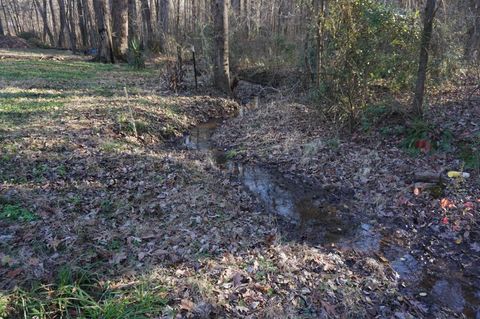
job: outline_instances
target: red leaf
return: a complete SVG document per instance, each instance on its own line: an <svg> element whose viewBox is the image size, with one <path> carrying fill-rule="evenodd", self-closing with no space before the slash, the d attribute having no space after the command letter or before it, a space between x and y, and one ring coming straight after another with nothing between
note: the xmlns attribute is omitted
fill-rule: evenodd
<svg viewBox="0 0 480 319"><path fill-rule="evenodd" d="M449 222L448 218L445 216L442 220L442 224L447 225Z"/></svg>
<svg viewBox="0 0 480 319"><path fill-rule="evenodd" d="M419 149L423 152L426 153L430 152L431 148L431 143L427 140L423 140L417 140L415 144L415 147Z"/></svg>

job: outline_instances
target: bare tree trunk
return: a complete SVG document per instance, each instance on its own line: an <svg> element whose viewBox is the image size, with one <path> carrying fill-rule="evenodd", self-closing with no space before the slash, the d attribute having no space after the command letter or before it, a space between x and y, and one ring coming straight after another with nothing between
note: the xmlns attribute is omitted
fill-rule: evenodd
<svg viewBox="0 0 480 319"><path fill-rule="evenodd" d="M480 58L480 1L472 1L471 5L473 14L474 13L475 17L473 25L468 29L466 46L465 47L465 58L470 61Z"/></svg>
<svg viewBox="0 0 480 319"><path fill-rule="evenodd" d="M88 36L86 20L86 16L85 14L83 1L86 1L84 0L77 0L77 12L79 19L80 37L81 35L82 46L84 49L87 48L88 44Z"/></svg>
<svg viewBox="0 0 480 319"><path fill-rule="evenodd" d="M326 11L326 0L314 0L314 7L315 17L316 25L315 23L316 35L316 82L318 88L321 82L323 65L324 38L324 23Z"/></svg>
<svg viewBox="0 0 480 319"><path fill-rule="evenodd" d="M38 10L40 11L40 15L42 16L44 33L48 36L49 40L52 45L55 45L55 41L52 33L49 26L47 12L47 4L46 0L43 0L43 7L39 4L38 0L35 0L36 5Z"/></svg>
<svg viewBox="0 0 480 319"><path fill-rule="evenodd" d="M3 0L0 0L0 5L2 9L3 14L6 27L6 31L8 35L9 34L11 33L10 30L8 20L8 18L5 5L4 6Z"/></svg>
<svg viewBox="0 0 480 319"><path fill-rule="evenodd" d="M66 21L67 20L66 15L65 0L58 0L59 10L60 18L59 16L60 21L60 25L58 41L58 45L59 47L63 47L67 44L65 44Z"/></svg>
<svg viewBox="0 0 480 319"><path fill-rule="evenodd" d="M160 42L162 52L165 52L166 48L166 42L167 36L169 29L168 23L169 21L169 16L170 4L169 0L159 0L158 9L157 20L158 18L158 26L160 31L161 43Z"/></svg>
<svg viewBox="0 0 480 319"><path fill-rule="evenodd" d="M113 34L113 50L115 58L119 60L126 60L127 53L128 49L128 0L117 0L112 8L113 26L114 33Z"/></svg>
<svg viewBox="0 0 480 319"><path fill-rule="evenodd" d="M75 21L76 21L74 13L75 12L74 8L75 8L74 0L68 0L69 22L70 47L74 54L77 50L77 41L76 26Z"/></svg>
<svg viewBox="0 0 480 319"><path fill-rule="evenodd" d="M214 21L215 52L214 55L214 74L213 81L215 86L220 89L229 94L231 94L230 79L229 52L229 43L228 39L229 21L228 17L229 7L229 0L212 0L212 13Z"/></svg>
<svg viewBox="0 0 480 319"><path fill-rule="evenodd" d="M143 31L143 42L144 46L148 47L150 43L153 32L151 18L151 12L148 0L141 0L141 12Z"/></svg>
<svg viewBox="0 0 480 319"><path fill-rule="evenodd" d="M3 27L2 18L1 14L0 17L0 36L4 36L5 34Z"/></svg>
<svg viewBox="0 0 480 319"><path fill-rule="evenodd" d="M54 6L53 4L53 0L49 0L49 4L50 8L52 23L52 33L55 38L57 38L57 30L56 32L57 23Z"/></svg>
<svg viewBox="0 0 480 319"><path fill-rule="evenodd" d="M419 65L416 85L415 90L415 94L413 104L413 110L419 117L423 116L423 104L425 88L426 77L429 54L430 43L433 31L433 22L435 14L436 0L427 0L426 7L425 6L424 24L421 42Z"/></svg>
<svg viewBox="0 0 480 319"><path fill-rule="evenodd" d="M97 56L97 60L106 63L114 63L114 58L112 46L112 36L109 19L107 6L105 0L93 0L94 9L97 23L99 38L99 44Z"/></svg>
<svg viewBox="0 0 480 319"><path fill-rule="evenodd" d="M138 26L137 11L136 0L128 0L128 41L130 46L133 40L134 41L138 40Z"/></svg>

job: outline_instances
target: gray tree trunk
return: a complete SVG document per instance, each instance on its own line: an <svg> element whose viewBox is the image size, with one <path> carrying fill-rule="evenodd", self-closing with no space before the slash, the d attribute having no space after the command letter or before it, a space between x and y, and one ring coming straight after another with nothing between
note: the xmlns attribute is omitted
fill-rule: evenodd
<svg viewBox="0 0 480 319"><path fill-rule="evenodd" d="M119 60L126 60L127 53L128 49L128 0L117 0L112 8L113 26L114 33L113 34L113 50L115 58Z"/></svg>
<svg viewBox="0 0 480 319"><path fill-rule="evenodd" d="M465 58L470 61L472 61L476 59L480 59L480 1L472 1L471 7L472 11L475 16L474 22L472 26L468 29L466 46L465 47Z"/></svg>
<svg viewBox="0 0 480 319"><path fill-rule="evenodd" d="M138 32L138 26L137 9L136 0L128 0L128 39L129 45L134 41L135 41L139 39Z"/></svg>
<svg viewBox="0 0 480 319"><path fill-rule="evenodd" d="M59 10L60 15L59 20L60 18L60 24L58 40L58 46L60 47L64 47L65 45L65 35L66 29L65 31L67 19L66 14L65 0L58 0Z"/></svg>
<svg viewBox="0 0 480 319"><path fill-rule="evenodd" d="M417 79L415 90L415 94L413 104L413 110L417 116L423 117L423 104L428 61L429 57L429 51L433 30L433 22L435 14L436 0L427 0L424 17L424 24L421 42L419 64Z"/></svg>
<svg viewBox="0 0 480 319"><path fill-rule="evenodd" d="M212 0L212 14L214 22L214 44L215 42L214 51L214 65L213 84L226 93L231 94L230 79L229 52L229 42L228 38L229 22L228 16L229 8L229 0Z"/></svg>
<svg viewBox="0 0 480 319"><path fill-rule="evenodd" d="M140 1L141 5L141 15L142 19L143 35L143 42L144 46L148 47L153 33L151 18L151 12L148 0L142 0Z"/></svg>
<svg viewBox="0 0 480 319"><path fill-rule="evenodd" d="M105 0L93 0L94 9L96 18L99 37L99 43L97 56L97 60L106 63L115 63L114 58L112 44L112 36L107 6Z"/></svg>

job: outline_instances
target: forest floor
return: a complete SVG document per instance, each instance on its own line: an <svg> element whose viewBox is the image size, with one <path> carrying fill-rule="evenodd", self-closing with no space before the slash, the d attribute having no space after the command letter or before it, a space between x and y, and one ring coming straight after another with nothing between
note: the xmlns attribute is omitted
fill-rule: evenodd
<svg viewBox="0 0 480 319"><path fill-rule="evenodd" d="M470 178L448 179L439 195L413 187L412 175L419 171L462 170L458 144L474 143L480 128L480 101L474 99L471 106L463 100L461 92L444 93L429 115L458 138L449 140L452 149L412 155L399 146L402 134L386 134L387 129L348 136L336 133L316 119L317 111L303 105L276 98L244 113L240 105L203 87L200 94L188 87L177 95L167 91L161 66L136 71L122 65L106 65L66 58L57 52L50 54L29 54L29 58L6 54L0 62L0 276L0 317L168 318L172 317L327 318L362 318L474 317L479 315L480 185L478 170L465 168ZM208 129L187 131L212 119L218 119ZM209 144L205 147L191 146L191 139ZM299 211L301 216L290 216L291 211ZM275 209L283 210L284 216L275 214Z"/></svg>

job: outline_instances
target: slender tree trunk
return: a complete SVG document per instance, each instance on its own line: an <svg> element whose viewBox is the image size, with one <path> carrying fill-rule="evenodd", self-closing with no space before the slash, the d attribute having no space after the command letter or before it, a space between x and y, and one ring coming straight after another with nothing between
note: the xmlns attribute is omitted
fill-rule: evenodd
<svg viewBox="0 0 480 319"><path fill-rule="evenodd" d="M53 0L49 0L49 5L51 14L52 24L52 33L55 38L57 38L57 29L56 31L57 25L57 21L55 13L55 9L54 7Z"/></svg>
<svg viewBox="0 0 480 319"><path fill-rule="evenodd" d="M133 40L134 41L135 41L139 39L138 34L138 26L137 11L136 0L128 0L128 42L130 46Z"/></svg>
<svg viewBox="0 0 480 319"><path fill-rule="evenodd" d="M5 34L2 21L2 17L0 14L0 36L4 36Z"/></svg>
<svg viewBox="0 0 480 319"><path fill-rule="evenodd" d="M97 23L99 39L99 44L97 56L97 60L106 63L114 63L114 58L112 44L112 35L111 31L107 5L105 0L93 0L94 9Z"/></svg>
<svg viewBox="0 0 480 319"><path fill-rule="evenodd" d="M229 0L212 0L212 13L214 21L214 36L215 40L214 67L214 74L213 80L216 87L222 90L226 93L231 94L230 79L229 52L229 43L228 39L229 21L228 17L229 7Z"/></svg>
<svg viewBox="0 0 480 319"><path fill-rule="evenodd" d="M0 0L0 5L3 13L5 24L5 26L7 34L11 34L8 21L8 18L5 5L4 4L3 0Z"/></svg>
<svg viewBox="0 0 480 319"><path fill-rule="evenodd" d="M433 22L435 14L436 0L427 0L426 7L425 6L424 24L421 42L419 65L416 85L415 90L415 94L413 104L413 109L417 116L423 116L423 104L426 78L428 61L429 57L429 53L430 43L433 31Z"/></svg>
<svg viewBox="0 0 480 319"><path fill-rule="evenodd" d="M43 0L43 7L39 4L38 0L35 0L36 5L38 10L40 11L40 12L41 17L42 15L44 35L45 34L48 36L49 40L52 45L55 45L55 41L52 33L49 26L47 12L47 4L46 0Z"/></svg>
<svg viewBox="0 0 480 319"><path fill-rule="evenodd" d="M66 15L65 0L58 0L59 12L60 25L59 29L58 44L59 47L65 47L66 45L65 41L66 23L67 18Z"/></svg>
<svg viewBox="0 0 480 319"><path fill-rule="evenodd" d="M126 60L127 53L128 49L128 0L117 0L112 8L113 26L114 33L113 34L113 49L115 58L119 60Z"/></svg>
<svg viewBox="0 0 480 319"><path fill-rule="evenodd" d="M143 43L145 47L148 47L150 43L153 32L151 18L151 12L148 0L141 0L141 12L143 31Z"/></svg>
<svg viewBox="0 0 480 319"><path fill-rule="evenodd" d="M68 9L69 15L68 13L69 19L68 17L69 23L70 47L74 54L77 50L77 40L76 25L75 21L76 21L74 13L75 11L75 7L74 0L68 0Z"/></svg>
<svg viewBox="0 0 480 319"><path fill-rule="evenodd" d="M77 0L77 12L79 19L80 37L81 35L82 46L84 49L87 48L88 44L88 34L87 30L86 17L85 15L83 1L86 1L84 0Z"/></svg>
<svg viewBox="0 0 480 319"><path fill-rule="evenodd" d="M471 7L475 17L473 25L468 29L466 46L465 47L465 58L470 61L480 58L480 2L478 1L472 1Z"/></svg>
<svg viewBox="0 0 480 319"><path fill-rule="evenodd" d="M168 0L159 0L158 10L158 26L160 31L161 43L161 48L162 52L165 52L166 48L166 43L167 35L169 31L169 27L168 25L169 19L170 1Z"/></svg>

